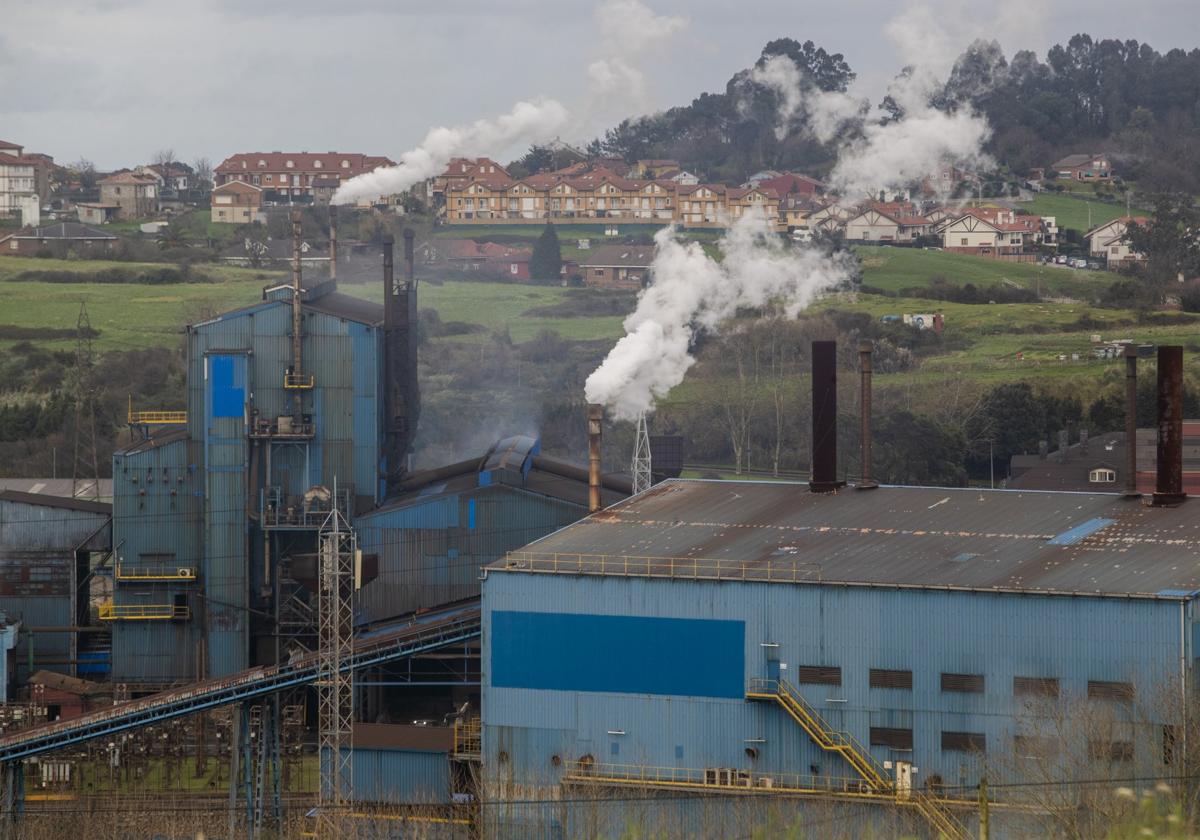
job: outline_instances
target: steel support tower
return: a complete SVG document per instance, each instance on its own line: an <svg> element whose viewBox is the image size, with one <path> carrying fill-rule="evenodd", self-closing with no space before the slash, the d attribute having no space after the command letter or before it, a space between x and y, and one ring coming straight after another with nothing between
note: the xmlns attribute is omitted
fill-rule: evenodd
<svg viewBox="0 0 1200 840"><path fill-rule="evenodd" d="M638 417L635 436L634 450L631 468L633 494L635 495L649 489L653 482L652 473L651 454L646 414L642 412Z"/></svg>
<svg viewBox="0 0 1200 840"><path fill-rule="evenodd" d="M344 828L347 805L353 784L352 770L353 674L344 664L349 662L353 653L352 603L357 546L356 536L336 504L322 526L319 537L319 564L318 623L320 676L318 681L319 755L321 770L318 815L318 837L322 840L339 840L346 835Z"/></svg>

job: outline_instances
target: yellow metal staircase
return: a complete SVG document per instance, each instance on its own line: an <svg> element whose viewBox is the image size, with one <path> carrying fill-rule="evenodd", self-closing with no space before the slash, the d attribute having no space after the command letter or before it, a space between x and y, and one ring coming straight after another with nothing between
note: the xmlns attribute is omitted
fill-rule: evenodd
<svg viewBox="0 0 1200 840"><path fill-rule="evenodd" d="M784 709L821 749L841 756L863 780L871 792L892 795L899 804L909 804L916 808L940 836L953 840L971 840L971 836L964 825L951 813L932 797L915 790L899 790L883 767L871 756L869 751L848 733L838 731L831 728L812 705L808 703L795 687L783 680L757 678L752 680L746 695L747 699L777 703Z"/></svg>

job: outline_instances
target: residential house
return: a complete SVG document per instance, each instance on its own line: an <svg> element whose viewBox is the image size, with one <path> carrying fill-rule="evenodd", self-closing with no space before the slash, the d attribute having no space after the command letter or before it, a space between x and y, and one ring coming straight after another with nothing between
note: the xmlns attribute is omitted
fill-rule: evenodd
<svg viewBox="0 0 1200 840"><path fill-rule="evenodd" d="M140 166L134 171L138 174L145 175L155 178L159 185L160 189L172 190L181 193L189 190L193 173L191 167L179 162L173 162L168 164L152 164Z"/></svg>
<svg viewBox="0 0 1200 840"><path fill-rule="evenodd" d="M682 171L682 167L678 161L669 159L644 159L636 162L628 174L632 177L636 178L654 180L668 178Z"/></svg>
<svg viewBox="0 0 1200 840"><path fill-rule="evenodd" d="M728 218L726 202L726 186L711 184L700 184L690 187L682 187L676 190L678 209L677 220L685 226L712 226L723 225Z"/></svg>
<svg viewBox="0 0 1200 840"><path fill-rule="evenodd" d="M784 173L774 170L761 170L749 176L743 186L748 187L755 187L764 181L778 177Z"/></svg>
<svg viewBox="0 0 1200 840"><path fill-rule="evenodd" d="M943 249L952 252L998 257L1018 258L1022 261L1033 261L1036 255L1025 251L1042 240L1042 228L1040 216L1020 215L1009 209L997 207L973 207L942 221L934 230L942 235Z"/></svg>
<svg viewBox="0 0 1200 840"><path fill-rule="evenodd" d="M726 188L726 210L730 223L734 222L749 212L759 212L770 222L775 226L780 221L779 210L780 200L779 196L773 189L760 188Z"/></svg>
<svg viewBox="0 0 1200 840"><path fill-rule="evenodd" d="M255 240L247 238L226 248L219 256L220 262L240 266L255 267L271 264L288 264L293 258L293 239L289 237L279 239ZM319 268L327 271L330 259L328 251L312 243L302 240L300 244L302 271L307 272Z"/></svg>
<svg viewBox="0 0 1200 840"><path fill-rule="evenodd" d="M685 170L683 170L669 177L669 180L680 186L692 186L700 183L700 178L695 174Z"/></svg>
<svg viewBox="0 0 1200 840"><path fill-rule="evenodd" d="M586 286L605 289L638 291L646 285L655 250L653 245L635 245L609 244L593 248L578 265Z"/></svg>
<svg viewBox="0 0 1200 840"><path fill-rule="evenodd" d="M30 196L37 196L36 207L49 203L50 195L50 176L54 166L53 157L38 153L27 153L22 145L0 140L0 215L21 211L29 205Z"/></svg>
<svg viewBox="0 0 1200 840"><path fill-rule="evenodd" d="M262 188L243 181L229 181L214 188L211 195L211 221L216 222L246 224L262 217Z"/></svg>
<svg viewBox="0 0 1200 840"><path fill-rule="evenodd" d="M0 237L0 253L15 256L34 256L47 253L57 257L64 257L71 253L83 258L100 257L112 251L119 242L119 237L78 223L65 222L43 227L27 228Z"/></svg>
<svg viewBox="0 0 1200 840"><path fill-rule="evenodd" d="M232 181L243 181L263 189L263 204L297 204L314 203L314 182L319 179L336 179L341 182L384 166L395 166L394 162L385 157L333 151L326 153L292 152L276 152L237 153L223 161L214 171L215 185L219 186ZM380 196L370 204L386 203L386 197Z"/></svg>
<svg viewBox="0 0 1200 840"><path fill-rule="evenodd" d="M787 196L793 194L804 196L817 196L825 193L825 184L817 179L799 173L783 172L769 178L760 178L755 181L748 181L743 187L753 187L772 190L780 196Z"/></svg>
<svg viewBox="0 0 1200 840"><path fill-rule="evenodd" d="M157 213L159 209L157 178L130 172L123 172L106 177L99 182L101 206L117 206L116 217L122 219L133 219L150 217Z"/></svg>
<svg viewBox="0 0 1200 840"><path fill-rule="evenodd" d="M1111 180L1111 162L1106 154L1071 154L1054 163L1051 170L1060 178L1082 181L1101 182Z"/></svg>
<svg viewBox="0 0 1200 840"><path fill-rule="evenodd" d="M522 247L514 247L498 243L482 243L479 247L484 256L482 272L487 276L496 278L525 281L531 279L530 263L532 256L532 248Z"/></svg>
<svg viewBox="0 0 1200 840"><path fill-rule="evenodd" d="M1116 268L1123 264L1144 259L1144 255L1130 248L1127 235L1130 224L1145 225L1149 220L1145 217L1122 216L1100 225L1087 232L1085 236L1089 244L1089 253L1094 257L1106 259L1109 267Z"/></svg>
<svg viewBox="0 0 1200 840"><path fill-rule="evenodd" d="M78 222L89 225L105 224L117 219L121 207L116 204L108 204L97 202L77 202L75 206Z"/></svg>
<svg viewBox="0 0 1200 840"><path fill-rule="evenodd" d="M811 231L810 222L810 214L825 207L825 203L813 196L791 193L781 198L779 209L780 220L788 232L802 232Z"/></svg>
<svg viewBox="0 0 1200 840"><path fill-rule="evenodd" d="M846 221L854 214L853 210L834 201L830 201L809 212L807 218L807 224L814 234L819 231L829 232L842 230Z"/></svg>
<svg viewBox="0 0 1200 840"><path fill-rule="evenodd" d="M870 242L911 244L917 237L926 234L931 226L929 220L919 213L914 205L904 203L873 203L867 205L844 222L845 239L849 242Z"/></svg>
<svg viewBox="0 0 1200 840"><path fill-rule="evenodd" d="M329 206L335 193L340 185L340 181L337 177L320 176L312 180L311 184L313 203L318 206Z"/></svg>

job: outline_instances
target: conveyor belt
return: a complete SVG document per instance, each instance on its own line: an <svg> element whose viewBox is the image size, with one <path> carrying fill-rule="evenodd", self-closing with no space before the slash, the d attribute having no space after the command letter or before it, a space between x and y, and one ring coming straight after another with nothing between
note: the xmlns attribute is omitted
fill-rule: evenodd
<svg viewBox="0 0 1200 840"><path fill-rule="evenodd" d="M319 678L319 661L316 653L285 665L256 667L227 677L194 683L68 720L35 727L0 738L0 762L11 762L105 736L224 705L249 700L315 681ZM398 626L373 629L367 637L356 640L353 656L345 668L354 670L394 662L480 637L480 612L477 600L446 609L413 616Z"/></svg>

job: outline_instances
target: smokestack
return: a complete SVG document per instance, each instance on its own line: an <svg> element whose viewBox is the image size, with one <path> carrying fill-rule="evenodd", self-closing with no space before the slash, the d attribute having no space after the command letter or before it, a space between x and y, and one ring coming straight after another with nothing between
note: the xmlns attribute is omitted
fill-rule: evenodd
<svg viewBox="0 0 1200 840"><path fill-rule="evenodd" d="M872 342L868 340L861 340L858 347L860 360L861 384L860 460L861 466L861 477L857 487L862 490L878 488L878 484L871 476L872 463L871 434L870 427L872 411Z"/></svg>
<svg viewBox="0 0 1200 840"><path fill-rule="evenodd" d="M832 492L845 484L837 480L837 412L836 341L814 341L811 346L812 366L812 448L810 480L810 491L815 492Z"/></svg>
<svg viewBox="0 0 1200 840"><path fill-rule="evenodd" d="M1137 489L1137 364L1138 355L1136 346L1127 343L1123 350L1126 368L1125 429L1126 446L1125 489L1124 496L1128 498L1140 498L1141 496Z"/></svg>
<svg viewBox="0 0 1200 840"><path fill-rule="evenodd" d="M329 208L329 228L330 250L330 267L329 271L330 279L336 280L337 274L337 237L338 229L337 206L330 203Z"/></svg>
<svg viewBox="0 0 1200 840"><path fill-rule="evenodd" d="M1158 350L1157 383L1157 453L1156 488L1152 501L1153 506L1178 505L1186 499L1182 481L1182 388L1183 348L1179 346L1160 346Z"/></svg>
<svg viewBox="0 0 1200 840"><path fill-rule="evenodd" d="M405 274L406 278L411 286L415 280L414 255L414 231L410 228L405 228L403 232L404 246Z"/></svg>
<svg viewBox="0 0 1200 840"><path fill-rule="evenodd" d="M1060 463L1066 463L1068 459L1069 439L1068 430L1064 429L1059 431L1058 435L1059 449L1059 459Z"/></svg>
<svg viewBox="0 0 1200 840"><path fill-rule="evenodd" d="M299 210L293 210L291 214L293 243L292 258L293 291L292 302L292 376L299 378L302 374L302 354L301 331L302 327L301 312L301 238L302 234L301 215Z"/></svg>
<svg viewBox="0 0 1200 840"><path fill-rule="evenodd" d="M590 403L587 409L589 472L588 476L589 494L589 512L598 511L601 507L601 443L603 412L602 404Z"/></svg>
<svg viewBox="0 0 1200 840"><path fill-rule="evenodd" d="M1088 442L1089 434L1087 428L1081 428L1079 432L1080 442L1080 448L1081 454L1088 455Z"/></svg>

